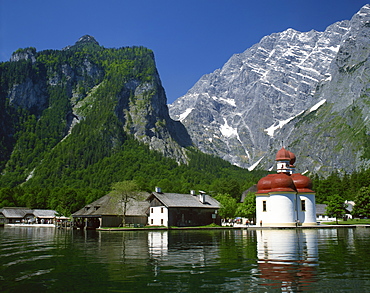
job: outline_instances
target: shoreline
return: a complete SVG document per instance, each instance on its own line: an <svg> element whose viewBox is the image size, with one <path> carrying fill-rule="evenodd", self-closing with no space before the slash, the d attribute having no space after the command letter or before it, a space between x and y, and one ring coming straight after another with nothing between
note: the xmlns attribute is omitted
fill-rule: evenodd
<svg viewBox="0 0 370 293"><path fill-rule="evenodd" d="M56 227L55 224L25 224L21 223L11 224L6 223L5 222L4 227L41 227L54 228Z"/></svg>
<svg viewBox="0 0 370 293"><path fill-rule="evenodd" d="M360 224L356 225L352 224L348 225L341 225L320 225L310 226L288 227L283 226L279 227L271 227L249 226L225 227L161 227L149 228L151 227L143 228L97 228L96 231L153 231L157 230L161 231L180 230L272 230L295 229L321 229L344 228L370 228L370 224Z"/></svg>
<svg viewBox="0 0 370 293"><path fill-rule="evenodd" d="M295 229L322 229L345 228L370 228L370 224L357 224L339 225L334 224L332 225L324 225L302 226L294 227L276 226L272 227L264 226L248 225L250 226L242 225L235 226L205 227L143 227L139 228L131 227L122 228L116 227L108 228L110 227L102 228L96 228L95 231L153 231L188 230L272 230ZM18 227L51 228L59 228L54 224L24 224L20 223L18 224L4 224L3 228L7 227L11 228L14 227Z"/></svg>

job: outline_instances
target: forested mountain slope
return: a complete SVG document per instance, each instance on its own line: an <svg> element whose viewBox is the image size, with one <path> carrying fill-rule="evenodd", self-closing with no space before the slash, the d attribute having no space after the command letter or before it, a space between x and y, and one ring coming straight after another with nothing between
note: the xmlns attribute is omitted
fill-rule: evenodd
<svg viewBox="0 0 370 293"><path fill-rule="evenodd" d="M150 191L157 185L167 192L187 192L191 189L207 189L219 185L217 181L222 179L236 184L235 196L241 192L242 185L255 183L262 174L253 174L212 156L202 154L193 147L191 139L183 125L169 117L166 98L155 64L153 52L145 47L126 47L115 49L103 48L92 36L84 36L73 45L60 50L48 50L37 52L35 48L20 49L14 52L9 62L0 63L1 77L0 110L0 206L26 206L37 208L64 206L70 212L84 204L109 191L113 182L136 179L142 189Z"/></svg>

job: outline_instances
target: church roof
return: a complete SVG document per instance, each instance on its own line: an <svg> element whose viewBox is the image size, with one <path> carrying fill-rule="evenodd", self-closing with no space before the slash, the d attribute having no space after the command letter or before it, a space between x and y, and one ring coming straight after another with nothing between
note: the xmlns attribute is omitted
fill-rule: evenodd
<svg viewBox="0 0 370 293"><path fill-rule="evenodd" d="M295 154L289 151L283 147L276 153L276 161L290 161L290 167L285 169L285 173L281 172L277 174L270 174L260 179L257 185L257 194L267 194L271 192L287 192L310 193L315 193L312 189L312 182L310 178L299 173L295 173L291 174L290 173L294 172L294 164L296 160Z"/></svg>
<svg viewBox="0 0 370 293"><path fill-rule="evenodd" d="M289 161L291 160L290 153L289 151L288 151L283 147L277 152L275 160L278 161Z"/></svg>

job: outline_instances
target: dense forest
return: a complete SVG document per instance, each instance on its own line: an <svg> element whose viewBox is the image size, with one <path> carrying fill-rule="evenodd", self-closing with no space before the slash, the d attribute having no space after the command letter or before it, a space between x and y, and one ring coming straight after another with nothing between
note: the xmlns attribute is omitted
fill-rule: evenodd
<svg viewBox="0 0 370 293"><path fill-rule="evenodd" d="M165 192L188 193L191 189L204 190L212 195L227 198L234 213L238 210L233 203L239 203L243 191L256 184L268 171L249 171L230 164L219 158L204 154L191 146L177 148L186 155L188 161L184 162L166 156L139 140L135 129L142 129L141 136L153 135L175 145L175 139L166 135L168 110L165 105L156 106L152 101L164 90L156 79L157 72L153 52L145 47L126 47L115 49L107 49L101 46L91 37L87 36L80 39L75 45L59 50L48 50L37 52L35 48L18 49L13 55L11 62L0 62L0 206L26 206L30 208L49 208L68 215L110 191L113 183L125 180L135 180L140 189L150 192L158 185ZM351 174L333 174L326 178L312 175L318 203L324 203L331 194L339 194L349 200L353 200L358 189L369 186L370 170L364 170ZM239 205L239 214L247 215L246 209L252 202L250 194L243 206ZM135 114L152 123L149 129L142 120L135 120ZM140 86L148 91L136 92Z"/></svg>
<svg viewBox="0 0 370 293"><path fill-rule="evenodd" d="M13 55L12 61L0 63L1 84L0 101L0 171L0 206L26 206L32 208L51 208L69 214L110 191L113 183L125 180L135 180L142 190L151 191L158 185L165 191L186 193L193 189L201 189L210 192L225 192L236 198L245 189L256 183L267 171L250 172L232 165L218 158L203 154L189 145L185 151L188 160L185 164L165 156L137 139L131 129L142 127L133 117L137 112L148 120L156 119L154 129L145 129L145 133L158 132L158 137L166 135L160 128L166 127L166 121L159 114L153 118L152 112L164 112L168 109L155 109L151 102L162 89L156 80L156 69L153 52L145 47L127 47L116 49L107 49L101 46L91 37L85 36L74 45L61 50L48 50L37 52L35 48L18 49ZM139 85L150 90L139 94L135 92Z"/></svg>

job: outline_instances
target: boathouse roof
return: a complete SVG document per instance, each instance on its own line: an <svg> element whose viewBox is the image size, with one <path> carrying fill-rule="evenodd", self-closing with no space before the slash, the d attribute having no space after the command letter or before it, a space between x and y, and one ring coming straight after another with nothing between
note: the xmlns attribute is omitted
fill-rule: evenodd
<svg viewBox="0 0 370 293"><path fill-rule="evenodd" d="M72 214L72 217L96 217L103 216L122 215L123 203L121 202L110 194L108 194L87 205L83 208ZM145 192L140 192L138 196L142 198L142 200L138 200L130 199L127 204L126 216L147 216L146 212L149 207L149 203L145 200L149 194Z"/></svg>

